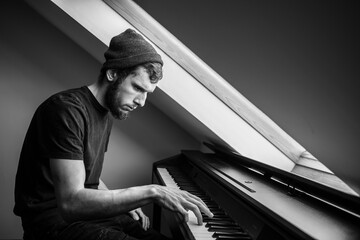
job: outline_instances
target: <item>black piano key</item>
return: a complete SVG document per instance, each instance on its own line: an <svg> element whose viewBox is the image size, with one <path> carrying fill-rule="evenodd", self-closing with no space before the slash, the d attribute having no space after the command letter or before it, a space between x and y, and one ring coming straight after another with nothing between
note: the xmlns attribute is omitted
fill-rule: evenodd
<svg viewBox="0 0 360 240"><path fill-rule="evenodd" d="M206 198L202 199L204 203L211 205L209 206L214 206L219 207L219 205L209 197L207 196Z"/></svg>
<svg viewBox="0 0 360 240"><path fill-rule="evenodd" d="M183 179L181 180L176 179L176 184L180 185L181 186L185 186L197 188L199 189L198 187L193 185L190 181L190 180Z"/></svg>
<svg viewBox="0 0 360 240"><path fill-rule="evenodd" d="M194 195L195 195L200 198L205 197L206 197L208 196L203 193L196 191L183 189L181 188L179 189L184 190Z"/></svg>
<svg viewBox="0 0 360 240"><path fill-rule="evenodd" d="M217 217L212 217L214 218L207 217L206 215L204 216L203 217L204 222L215 221L219 222L228 221L234 221L229 217L221 217L223 218Z"/></svg>
<svg viewBox="0 0 360 240"><path fill-rule="evenodd" d="M201 196L207 197L207 195L201 191L202 190L191 188L179 186L181 187L178 187L182 190L184 190L194 194L203 195Z"/></svg>
<svg viewBox="0 0 360 240"><path fill-rule="evenodd" d="M215 232L212 236L213 238L220 239L252 239L247 233L241 232L235 232L231 233L227 232Z"/></svg>
<svg viewBox="0 0 360 240"><path fill-rule="evenodd" d="M209 204L205 202L204 202L208 207L210 210L218 211L222 211L224 210L220 208L220 206L213 204Z"/></svg>
<svg viewBox="0 0 360 240"><path fill-rule="evenodd" d="M218 213L214 213L214 217L217 218L221 218L226 219L224 218L228 218L230 217L223 212L221 213L222 212Z"/></svg>
<svg viewBox="0 0 360 240"><path fill-rule="evenodd" d="M212 232L225 233L223 232L228 233L232 233L243 232L243 231L240 227L234 226L236 227L220 226L210 226L208 229L208 231Z"/></svg>
<svg viewBox="0 0 360 240"><path fill-rule="evenodd" d="M213 211L211 212L215 215L219 216L222 215L220 216L226 215L226 214L223 210L218 208L216 209L213 208L212 210L211 208L209 209Z"/></svg>
<svg viewBox="0 0 360 240"><path fill-rule="evenodd" d="M221 209L220 206L215 203L211 201L209 202L210 201L205 201L202 199L203 202L210 208L215 209L213 210L217 209Z"/></svg>
<svg viewBox="0 0 360 240"><path fill-rule="evenodd" d="M223 211L220 207L216 205L208 204L205 202L205 203L211 211Z"/></svg>
<svg viewBox="0 0 360 240"><path fill-rule="evenodd" d="M214 221L210 221L206 223L205 226L206 227L222 226L233 227L238 227L238 226L235 222L227 221L217 221L219 222Z"/></svg>
<svg viewBox="0 0 360 240"><path fill-rule="evenodd" d="M250 240L253 239L249 236L245 236L241 237L237 236L220 236L215 238L217 239L215 240Z"/></svg>
<svg viewBox="0 0 360 240"><path fill-rule="evenodd" d="M213 213L214 215L219 217L224 216L228 216L224 210L217 206L213 207L212 206ZM211 209L210 207L209 209Z"/></svg>
<svg viewBox="0 0 360 240"><path fill-rule="evenodd" d="M214 206L219 207L209 196L205 196L207 197L203 197L201 198L203 202L211 206L216 207Z"/></svg>
<svg viewBox="0 0 360 240"><path fill-rule="evenodd" d="M219 215L213 214L215 215L211 218L206 215L203 213L201 213L204 220L205 221L207 222L212 221L220 222L229 221L234 221L227 215Z"/></svg>
<svg viewBox="0 0 360 240"><path fill-rule="evenodd" d="M184 184L177 183L177 185L181 188L191 190L200 191L198 192L202 192L204 191L200 189L200 188L188 185L189 184L186 184L182 183Z"/></svg>
<svg viewBox="0 0 360 240"><path fill-rule="evenodd" d="M185 191L196 193L205 197L207 196L206 194L199 189L197 189L185 187L180 186L179 188L183 190L187 190Z"/></svg>

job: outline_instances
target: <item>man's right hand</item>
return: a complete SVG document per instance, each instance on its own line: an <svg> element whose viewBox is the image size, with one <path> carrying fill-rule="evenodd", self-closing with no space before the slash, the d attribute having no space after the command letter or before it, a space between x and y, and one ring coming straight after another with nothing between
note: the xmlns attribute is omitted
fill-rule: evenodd
<svg viewBox="0 0 360 240"><path fill-rule="evenodd" d="M198 197L186 191L181 190L174 188L161 186L159 185L154 185L157 193L157 203L161 206L172 211L180 212L184 217L185 221L189 220L188 212L189 210L193 212L197 218L199 226L203 224L203 221L201 213L202 212L208 216L213 218L213 215L209 209L203 201Z"/></svg>

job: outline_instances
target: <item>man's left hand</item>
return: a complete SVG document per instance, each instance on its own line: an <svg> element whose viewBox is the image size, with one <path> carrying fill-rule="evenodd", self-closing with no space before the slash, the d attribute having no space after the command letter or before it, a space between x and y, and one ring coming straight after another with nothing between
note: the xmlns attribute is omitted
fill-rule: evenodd
<svg viewBox="0 0 360 240"><path fill-rule="evenodd" d="M145 215L141 209L140 207L129 212L129 214L134 220L139 221L140 221L144 230L148 230L150 226L150 222L149 218Z"/></svg>

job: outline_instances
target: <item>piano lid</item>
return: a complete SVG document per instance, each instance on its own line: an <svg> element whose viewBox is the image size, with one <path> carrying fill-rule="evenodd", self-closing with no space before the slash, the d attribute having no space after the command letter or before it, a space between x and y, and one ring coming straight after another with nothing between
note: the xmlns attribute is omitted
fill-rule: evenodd
<svg viewBox="0 0 360 240"><path fill-rule="evenodd" d="M240 88L238 79L244 84L248 78L252 81L263 81L258 88L260 95L267 96L265 102L272 106L283 106L276 111L283 111L282 117L293 116L294 112L289 110L289 105L279 105L284 102L294 103L293 99L302 99L308 103L302 95L295 97L290 96L285 102L276 98L284 92L279 90L274 94L263 94L273 85L291 83L290 90L292 90L293 84L311 79L314 83L314 77L301 75L303 78L283 78L277 83L273 75L259 76L258 72L266 70L270 65L262 65L253 72L253 76L235 75L227 79L233 81L231 85L133 1L127 0L98 0L84 1L41 0L27 2L34 7L101 62L104 46L109 43L111 37L130 27L136 29L153 43L164 59L164 78L159 85L160 91L155 94L151 102L201 142L209 140L227 146L249 159L271 166L282 171L293 172L306 178L315 177L316 182L322 180L324 175L335 175L287 133L298 125L286 126L286 132L235 89L234 86ZM243 59L252 57L251 52L244 55L234 52L225 51L224 46L232 44L210 45L211 40L221 37L232 43L233 39L251 36L251 31L243 35L232 24L240 24L246 30L255 30L260 28L245 28L244 24L248 19L226 22L227 27L218 29L219 34L212 34L202 46L210 48L209 52L215 53L216 49L223 49L229 57L219 57L222 64L229 65L232 70L237 69L245 70L241 66L247 62ZM266 17L273 21L287 11L280 5L280 15L267 12L269 5L249 5L238 8L227 3L223 5L235 16L249 18L257 26L252 16L258 16L259 25L266 23ZM354 162L346 158L335 162L327 155L319 160L323 162L330 159L331 170L335 170L343 176L350 176L355 182L359 179ZM309 149L323 143L320 154L327 151L333 154L336 148L331 140L329 147L325 134L318 138L314 132L327 130L320 126L303 138L318 139L314 144L307 144ZM156 5L158 1L137 1L153 15L159 16L154 9L158 8L162 13L171 12L163 9L170 9L174 2L159 1L161 8ZM210 16L219 16L208 20L222 21L220 14L228 14L226 11L222 12L220 6L210 0L195 14L203 14L208 10L220 10ZM274 55L266 48L274 45L264 42L256 42L255 47L265 49L256 53L260 54L257 59L264 57L269 64L275 61ZM334 187L354 195L358 195L337 178ZM289 70L298 65L294 64L276 72L271 72L276 76ZM281 32L283 19L279 18L277 22L270 22L281 27L273 29ZM291 16L301 20L301 11L307 10L302 7L297 14ZM192 17L191 11L187 7L182 16ZM313 112L308 108L313 117L325 111ZM244 14L234 14L231 10L239 10ZM252 14L255 9L261 9L262 13ZM354 143L348 145L356 152L359 148L354 148ZM198 30L194 36L201 36L203 32ZM191 2L191 7L198 8L197 3ZM238 62L231 59L232 54L236 55ZM89 31L77 31L80 26ZM323 184L332 184L332 176L331 179ZM253 62L253 69L260 60ZM182 7L175 8L181 14ZM330 117L322 122L330 123ZM343 147L343 139L337 143ZM254 46L248 41L245 46ZM282 49L282 53L285 57L286 50ZM271 109L267 109L267 113L272 114ZM301 70L296 68L294 74ZM321 78L320 74L312 74ZM307 6L313 9L317 6ZM218 26L211 21L212 26ZM215 55L221 56L219 51ZM349 169L343 166L350 165ZM320 86L315 86L315 91ZM289 50L295 51L295 47ZM286 55L286 59L292 55ZM309 117L305 121L311 121Z"/></svg>
<svg viewBox="0 0 360 240"><path fill-rule="evenodd" d="M280 169L247 158L231 150L218 145L204 142L204 144L216 153L218 157L231 163L244 166L256 172L270 180L280 182L288 186L289 193L295 196L297 191L308 194L313 197L333 206L335 206L352 214L360 218L360 201L359 197L353 194L337 189L330 185L325 185L318 181L298 175L297 173L284 171Z"/></svg>

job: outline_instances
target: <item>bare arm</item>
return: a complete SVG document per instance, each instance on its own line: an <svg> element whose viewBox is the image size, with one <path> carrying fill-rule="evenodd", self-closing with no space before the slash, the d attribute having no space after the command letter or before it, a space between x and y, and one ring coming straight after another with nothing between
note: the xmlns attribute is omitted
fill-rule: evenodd
<svg viewBox="0 0 360 240"><path fill-rule="evenodd" d="M134 220L139 221L141 222L142 226L143 229L145 230L149 229L150 225L150 221L149 217L145 215L140 207L135 209L134 209L128 212L128 213ZM109 190L109 189L104 182L100 179L99 180L99 184L98 189L101 190Z"/></svg>
<svg viewBox="0 0 360 240"><path fill-rule="evenodd" d="M83 219L102 218L115 216L121 213L125 213L150 203L154 202L170 210L179 212L184 215L185 219L188 219L187 211L190 210L194 212L198 219L199 224L202 224L202 220L201 211L210 216L212 216L211 212L199 198L184 191L172 189L157 185L150 185L134 187L124 189L108 190L104 189L102 190L88 189L84 187L85 177L85 168L82 160L51 159L50 163L55 189L58 205L62 215L66 220L70 222Z"/></svg>

